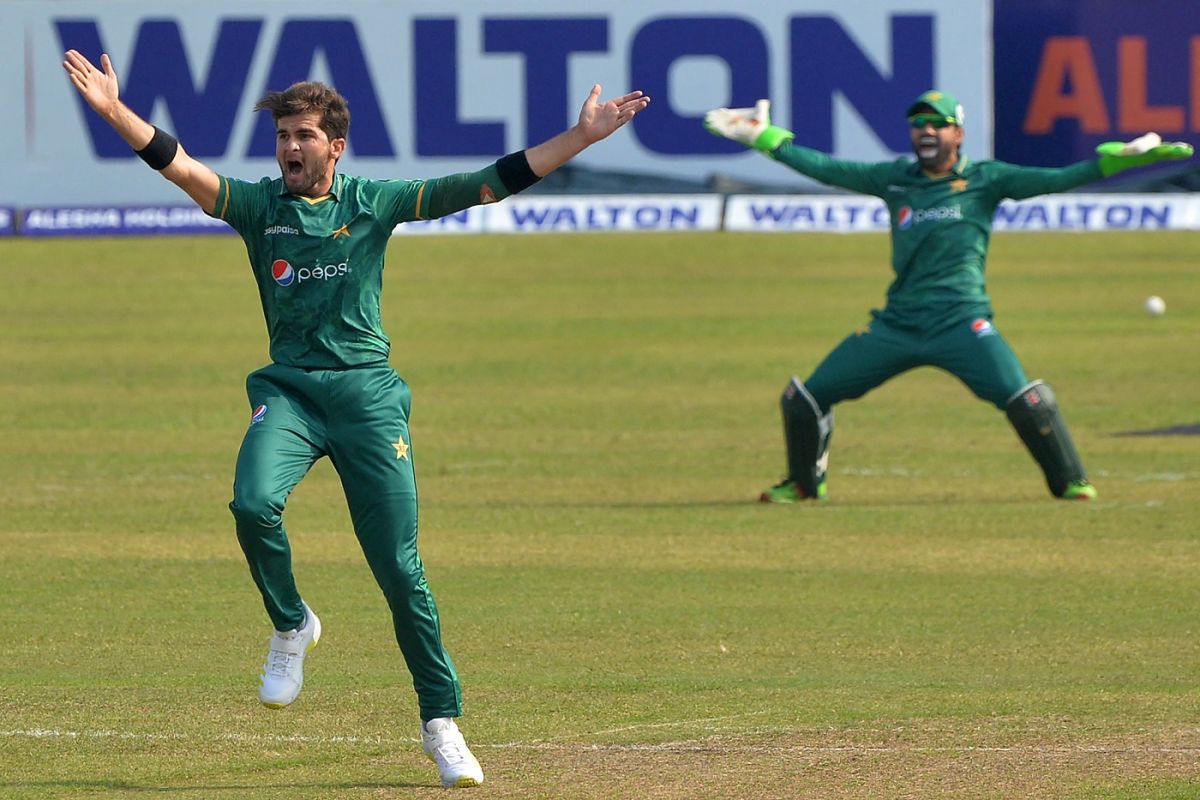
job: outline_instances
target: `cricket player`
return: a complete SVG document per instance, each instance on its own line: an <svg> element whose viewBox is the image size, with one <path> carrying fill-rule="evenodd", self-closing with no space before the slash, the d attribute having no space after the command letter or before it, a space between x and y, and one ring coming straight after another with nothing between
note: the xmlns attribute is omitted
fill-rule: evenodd
<svg viewBox="0 0 1200 800"><path fill-rule="evenodd" d="M1001 200L1065 191L1132 167L1191 156L1194 148L1185 143L1165 143L1154 133L1128 143L1110 142L1098 147L1098 157L1061 168L1029 168L996 161L973 162L959 152L964 136L962 106L948 93L931 89L917 97L906 112L915 159L870 163L841 160L793 143L794 134L770 123L768 100L760 100L753 109L714 109L704 117L709 132L747 145L819 182L882 198L890 211L893 279L883 310L873 310L869 325L841 341L803 382L793 377L781 398L788 471L786 479L760 493L761 502L786 503L827 497L826 480L834 404L861 396L902 372L921 366L938 366L959 378L975 395L1002 410L1042 470L1052 496L1069 500L1090 500L1096 497L1049 384L1028 378L1012 349L993 324L993 310L985 288L984 270L993 217Z"/></svg>
<svg viewBox="0 0 1200 800"><path fill-rule="evenodd" d="M594 143L609 136L647 106L649 99L637 91L601 103L601 86L594 86L574 127L537 146L505 156L480 171L427 180L370 180L337 172L337 163L347 146L349 114L345 100L331 87L307 81L264 96L255 107L273 114L280 176L250 183L219 175L192 157L171 136L134 114L119 98L117 75L107 54L101 56L99 69L72 49L65 54L64 68L83 99L153 168L188 194L206 213L230 223L245 242L269 332L271 363L247 377L250 420L237 461L231 508L241 546L274 628L261 681L260 701L270 709L288 707L302 690L304 657L319 640L322 623L297 590L282 516L289 494L318 458L329 456L342 481L357 539L392 612L396 639L412 676L418 698L424 751L437 763L443 787L471 787L485 778L454 720L462 711L459 677L443 644L438 613L417 548L418 504L408 423L411 398L408 386L388 364L389 342L381 327L380 298L385 249L398 222L437 218L475 205L496 202L528 187Z"/></svg>

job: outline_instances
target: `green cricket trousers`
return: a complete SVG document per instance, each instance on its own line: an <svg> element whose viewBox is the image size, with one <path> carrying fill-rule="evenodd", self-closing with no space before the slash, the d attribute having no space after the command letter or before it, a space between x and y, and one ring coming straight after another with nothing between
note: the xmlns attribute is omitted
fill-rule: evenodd
<svg viewBox="0 0 1200 800"><path fill-rule="evenodd" d="M307 369L271 364L248 375L246 389L253 415L238 456L231 509L241 547L275 630L291 630L303 623L304 612L292 569L291 552L282 517L289 494L319 458L329 456L342 482L356 536L392 613L396 639L413 679L423 720L461 715L461 689L453 662L443 646L438 613L418 551L418 501L408 427L411 393L405 382L386 364L340 369Z"/></svg>
<svg viewBox="0 0 1200 800"><path fill-rule="evenodd" d="M897 375L920 366L936 366L958 377L975 395L1003 410L1016 392L1029 383L1024 371L1013 351L989 320L982 318L967 318L932 334L901 329L876 319L865 329L849 336L827 355L803 384L825 414L835 403L859 397Z"/></svg>

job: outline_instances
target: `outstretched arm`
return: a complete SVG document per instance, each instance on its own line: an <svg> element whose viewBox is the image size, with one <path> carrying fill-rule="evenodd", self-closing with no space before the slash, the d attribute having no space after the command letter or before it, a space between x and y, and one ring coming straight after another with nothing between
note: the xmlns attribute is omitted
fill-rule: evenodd
<svg viewBox="0 0 1200 800"><path fill-rule="evenodd" d="M601 86L597 84L592 89L580 112L578 122L571 128L536 146L507 155L478 172L457 174L414 183L411 198L405 199L399 196L394 216L388 218L397 222L441 217L481 203L488 203L503 199L526 189L591 145L607 137L625 124L649 104L650 99L638 90L604 102L599 101Z"/></svg>
<svg viewBox="0 0 1200 800"><path fill-rule="evenodd" d="M108 55L102 54L100 70L77 50L69 50L65 55L63 66L71 81L91 108L113 127L116 132L136 151L146 151L156 138L156 129L126 106L119 98L119 86L117 76ZM163 176L181 188L207 213L213 213L219 186L219 178L212 170L186 153L179 145L170 159L160 170ZM154 142L156 152L170 152L160 150L159 146L163 139Z"/></svg>
<svg viewBox="0 0 1200 800"><path fill-rule="evenodd" d="M539 177L543 177L564 164L592 144L606 138L647 107L650 101L640 90L600 103L601 86L597 83L592 89L580 112L577 124L568 130L548 140L525 151L530 169Z"/></svg>
<svg viewBox="0 0 1200 800"><path fill-rule="evenodd" d="M705 113L704 127L714 135L732 140L756 150L806 176L823 183L870 195L883 196L891 169L891 163L866 163L834 158L816 150L794 144L794 133L772 123L770 117L770 100L760 98L752 108L717 108Z"/></svg>
<svg viewBox="0 0 1200 800"><path fill-rule="evenodd" d="M992 161L994 173L993 183L1002 196L1018 200L1042 194L1066 191L1098 180L1128 169L1164 161L1188 159L1193 155L1194 149L1190 144L1182 142L1163 142L1158 134L1151 132L1129 142L1106 142L1096 148L1098 158L1083 161L1060 168L1046 168L1024 167Z"/></svg>
<svg viewBox="0 0 1200 800"><path fill-rule="evenodd" d="M1185 142L1164 142L1159 134L1150 132L1129 142L1104 142L1096 148L1100 171L1107 177L1130 168L1143 166L1166 160L1181 160L1189 158L1194 154L1194 146Z"/></svg>

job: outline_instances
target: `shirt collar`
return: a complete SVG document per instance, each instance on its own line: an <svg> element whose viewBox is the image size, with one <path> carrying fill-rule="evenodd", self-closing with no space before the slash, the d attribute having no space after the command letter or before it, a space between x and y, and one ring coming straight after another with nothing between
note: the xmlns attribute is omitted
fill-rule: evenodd
<svg viewBox="0 0 1200 800"><path fill-rule="evenodd" d="M959 155L951 169L941 178L952 174L962 176L968 167L969 163L968 157L960 151ZM910 168L913 174L927 177L918 160L915 159L910 162Z"/></svg>
<svg viewBox="0 0 1200 800"><path fill-rule="evenodd" d="M327 196L331 196L335 200L340 201L341 195L344 189L344 175L335 171L329 192ZM292 194L287 190L285 181L280 177L278 195L283 196Z"/></svg>

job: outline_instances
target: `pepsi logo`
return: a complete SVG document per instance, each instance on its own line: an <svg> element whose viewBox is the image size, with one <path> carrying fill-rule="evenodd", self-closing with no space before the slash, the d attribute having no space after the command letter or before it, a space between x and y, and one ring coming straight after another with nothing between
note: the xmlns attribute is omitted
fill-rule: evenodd
<svg viewBox="0 0 1200 800"><path fill-rule="evenodd" d="M307 280L327 281L344 277L351 273L348 262L319 266L294 268L290 263L282 259L273 262L271 269L272 277L279 286L286 287L294 283L298 285Z"/></svg>
<svg viewBox="0 0 1200 800"><path fill-rule="evenodd" d="M267 410L267 406L264 404L260 404L253 409L251 419L251 425L262 421L265 417Z"/></svg>
<svg viewBox="0 0 1200 800"><path fill-rule="evenodd" d="M901 207L898 212L897 219L897 227L902 230L911 227L913 220L913 212L911 207L906 205Z"/></svg>
<svg viewBox="0 0 1200 800"><path fill-rule="evenodd" d="M970 328L977 338L981 338L997 334L991 322L984 318L976 318L970 324Z"/></svg>
<svg viewBox="0 0 1200 800"><path fill-rule="evenodd" d="M271 267L272 276L276 283L281 286L289 286L295 279L295 272L292 266L285 260L279 259L274 261Z"/></svg>

